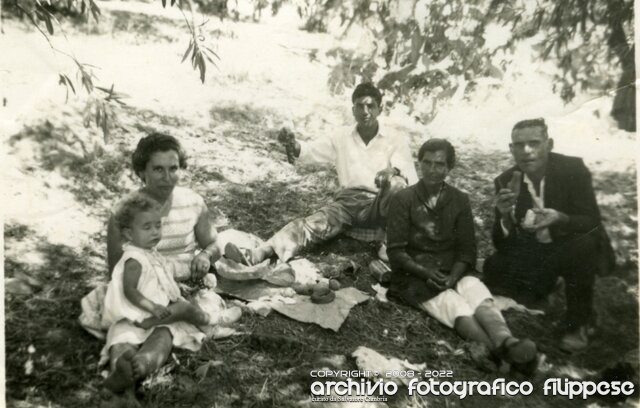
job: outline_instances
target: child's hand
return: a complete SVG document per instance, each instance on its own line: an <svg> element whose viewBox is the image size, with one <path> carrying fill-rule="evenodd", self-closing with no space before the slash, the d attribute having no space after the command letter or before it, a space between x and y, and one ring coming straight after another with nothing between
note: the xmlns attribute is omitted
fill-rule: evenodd
<svg viewBox="0 0 640 408"><path fill-rule="evenodd" d="M156 304L155 303L151 311L153 315L153 316L159 319L163 319L168 317L171 315L171 311L166 307Z"/></svg>

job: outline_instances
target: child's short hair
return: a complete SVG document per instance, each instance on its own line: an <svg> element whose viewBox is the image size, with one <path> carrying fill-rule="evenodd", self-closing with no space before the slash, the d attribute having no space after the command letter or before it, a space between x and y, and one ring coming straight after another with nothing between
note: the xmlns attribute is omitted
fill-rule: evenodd
<svg viewBox="0 0 640 408"><path fill-rule="evenodd" d="M126 197L118 204L114 214L114 219L118 228L121 230L125 228L130 228L131 224L138 213L145 211L157 210L160 209L160 205L157 201L145 194L140 192L136 192Z"/></svg>

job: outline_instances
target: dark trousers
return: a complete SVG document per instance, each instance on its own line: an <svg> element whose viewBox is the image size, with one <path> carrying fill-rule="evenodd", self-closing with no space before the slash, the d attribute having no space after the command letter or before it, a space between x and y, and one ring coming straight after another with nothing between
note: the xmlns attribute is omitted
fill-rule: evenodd
<svg viewBox="0 0 640 408"><path fill-rule="evenodd" d="M484 264L484 281L493 294L510 296L520 303L529 304L545 297L552 291L559 276L565 279L565 292L567 303L566 324L570 331L589 322L593 312L593 288L597 267L598 239L592 234L584 234L562 242L543 244L528 235L522 235L512 239L497 252L487 258Z"/></svg>

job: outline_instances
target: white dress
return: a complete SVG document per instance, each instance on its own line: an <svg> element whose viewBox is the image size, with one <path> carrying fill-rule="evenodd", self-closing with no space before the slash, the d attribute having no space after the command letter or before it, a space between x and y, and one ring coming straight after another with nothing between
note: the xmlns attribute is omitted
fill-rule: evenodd
<svg viewBox="0 0 640 408"><path fill-rule="evenodd" d="M143 249L130 244L123 245L124 253L113 269L112 278L108 286L104 305L103 324L109 326L122 319L127 319L132 322L140 322L153 314L131 303L124 294L123 283L125 264L130 259L136 260L141 266L141 272L137 287L138 291L152 302L166 307L171 302L176 302L180 297L180 290L171 273L167 268L166 261L155 249Z"/></svg>
<svg viewBox="0 0 640 408"><path fill-rule="evenodd" d="M122 280L125 262L129 259L135 259L141 264L142 270L137 289L146 297L153 302L166 306L171 302L180 299L184 300L170 270L166 268L168 262L155 250L146 250L130 245L125 245L123 255L114 268L111 282L109 284L105 297L102 321L104 327L109 326L106 343L101 352L101 363L108 360L110 346L117 344L126 343L135 345L142 344L152 333L156 327L167 327L171 332L173 339L173 346L193 351L199 350L206 335L193 325L185 322L177 322L166 325L156 326L146 330L133 324L153 315L148 312L135 306L128 301L124 295Z"/></svg>

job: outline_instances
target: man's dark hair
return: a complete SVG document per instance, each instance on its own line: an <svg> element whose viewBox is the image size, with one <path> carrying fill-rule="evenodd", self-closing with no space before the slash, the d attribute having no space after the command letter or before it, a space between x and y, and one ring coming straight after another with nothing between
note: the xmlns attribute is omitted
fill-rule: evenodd
<svg viewBox="0 0 640 408"><path fill-rule="evenodd" d="M151 157L151 155L157 152L164 152L172 150L178 154L179 160L179 167L184 170L187 166L186 155L177 139L174 137L166 134L158 133L151 133L139 141L135 151L132 155L132 166L135 174L142 178L140 175L145 169L147 164Z"/></svg>
<svg viewBox="0 0 640 408"><path fill-rule="evenodd" d="M419 150L418 155L418 160L421 161L423 157L426 152L431 152L444 151L446 156L446 163L449 170L451 170L455 165L456 159L455 150L452 144L448 141L446 139L432 138L423 143Z"/></svg>
<svg viewBox="0 0 640 408"><path fill-rule="evenodd" d="M534 119L529 119L520 121L515 124L512 130L512 135L516 130L533 127L538 127L542 128L543 134L545 138L548 138L548 129L546 124L544 118L536 118Z"/></svg>
<svg viewBox="0 0 640 408"><path fill-rule="evenodd" d="M356 99L366 96L370 96L373 97L379 107L381 106L382 96L381 92L371 83L367 82L368 83L362 83L356 86L353 92L352 97L352 103L355 103Z"/></svg>
<svg viewBox="0 0 640 408"><path fill-rule="evenodd" d="M118 205L114 213L114 219L118 228L122 230L126 228L130 228L137 214L141 212L155 210L159 210L161 207L159 203L144 193L136 192L124 198Z"/></svg>

